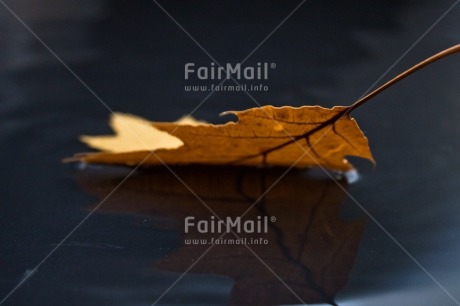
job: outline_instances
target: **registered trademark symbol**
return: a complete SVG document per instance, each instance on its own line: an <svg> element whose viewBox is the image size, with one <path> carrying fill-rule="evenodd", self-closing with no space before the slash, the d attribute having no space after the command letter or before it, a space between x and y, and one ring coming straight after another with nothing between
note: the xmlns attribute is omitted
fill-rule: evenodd
<svg viewBox="0 0 460 306"><path fill-rule="evenodd" d="M271 63L270 65L271 69L275 69L276 67L276 63ZM276 219L276 218L275 217L275 219Z"/></svg>
<svg viewBox="0 0 460 306"><path fill-rule="evenodd" d="M276 221L276 217L274 216L273 215L270 219L271 222L275 222Z"/></svg>

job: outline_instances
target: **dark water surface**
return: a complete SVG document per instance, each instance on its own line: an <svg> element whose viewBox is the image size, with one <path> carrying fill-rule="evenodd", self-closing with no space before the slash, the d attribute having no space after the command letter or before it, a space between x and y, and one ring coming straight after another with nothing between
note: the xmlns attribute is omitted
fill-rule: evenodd
<svg viewBox="0 0 460 306"><path fill-rule="evenodd" d="M247 239L262 238L270 242L266 245L239 246L219 245L206 252L207 246L185 245L185 239L204 238L197 230L184 234L184 220L188 215L203 220L212 218L209 212L167 169L136 172L60 245L62 241L130 171L123 168L61 164L63 158L89 150L77 140L78 135L108 133L109 109L141 115L155 121L173 120L195 109L208 93L184 91L184 85L202 84L196 79L184 80L184 63L210 66L211 59L152 1L52 0L29 1L19 0L5 2L38 37L34 37L4 6L0 5L0 151L2 163L0 174L0 297L1 305L151 305L292 304L328 302L343 305L460 305L460 126L460 54L444 59L390 88L353 114L368 137L378 166L374 169L366 162L353 159L360 172L361 180L349 186L340 178L338 185L319 171L290 171L246 217L277 216L263 235L245 234ZM447 11L454 1L389 1L381 2L307 1L247 59L247 66L263 62L277 64L263 84L270 90L251 94L262 105L348 105L361 96ZM198 1L162 1L163 8L221 64L241 62L300 2L291 1ZM173 169L219 216L239 216L283 173L283 169L185 167ZM441 20L381 80L385 80L425 58L460 41L460 6L456 6ZM194 114L197 118L217 123L227 120L217 116L221 111L254 107L254 102L242 92L215 92ZM72 74L37 38L41 39L76 75ZM8 295L26 277L20 288Z"/></svg>

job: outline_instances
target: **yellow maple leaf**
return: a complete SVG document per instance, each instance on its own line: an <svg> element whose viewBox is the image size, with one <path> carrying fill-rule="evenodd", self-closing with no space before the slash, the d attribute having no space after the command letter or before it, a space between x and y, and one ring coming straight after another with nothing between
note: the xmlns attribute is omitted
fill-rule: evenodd
<svg viewBox="0 0 460 306"><path fill-rule="evenodd" d="M460 45L456 45L432 56L400 74L348 107L337 106L329 109L318 106L304 106L296 108L288 106L280 107L266 106L240 111L230 111L223 114L235 114L239 121L218 125L208 124L186 116L175 122L169 123L153 122L131 115L116 113L112 115L111 126L116 134L112 136L84 136L80 139L90 146L104 152L80 154L66 160L93 163L139 165L157 165L161 164L182 165L192 164L231 165L246 165L250 166L267 165L304 167L319 166L335 170L347 171L353 168L345 156L355 156L367 159L374 162L367 140L354 119L349 116L351 112L385 89L419 69L441 58L460 51Z"/></svg>
<svg viewBox="0 0 460 306"><path fill-rule="evenodd" d="M348 170L352 167L345 157L350 155L373 160L367 140L354 120L345 114L346 107L336 107L329 109L318 106L304 106L298 108L265 106L241 111L231 111L223 114L235 114L238 118L238 122L229 122L220 126L196 121L189 117L172 123L150 122L132 115L117 113L111 117L111 126L116 134L112 136L84 136L80 139L93 148L104 151L100 153L91 153L78 157L79 160L92 163L105 163L134 165L144 161L143 165L176 164L212 164L267 165L309 167L319 164L329 169Z"/></svg>

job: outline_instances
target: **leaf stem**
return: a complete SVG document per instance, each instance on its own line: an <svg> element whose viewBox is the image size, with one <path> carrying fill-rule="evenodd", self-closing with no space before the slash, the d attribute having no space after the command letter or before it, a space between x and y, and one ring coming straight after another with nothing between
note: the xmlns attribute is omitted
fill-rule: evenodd
<svg viewBox="0 0 460 306"><path fill-rule="evenodd" d="M447 56L455 53L460 52L460 44L453 46L438 53L426 59L403 72L370 93L363 97L358 100L348 107L345 113L348 114L355 109L362 105L375 96L389 87L403 79L418 70L430 64Z"/></svg>

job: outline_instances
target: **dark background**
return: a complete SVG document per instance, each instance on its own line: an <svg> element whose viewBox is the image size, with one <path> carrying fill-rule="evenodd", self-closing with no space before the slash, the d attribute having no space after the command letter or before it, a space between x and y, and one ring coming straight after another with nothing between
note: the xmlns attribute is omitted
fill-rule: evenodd
<svg viewBox="0 0 460 306"><path fill-rule="evenodd" d="M77 140L78 135L108 133L107 120L110 112L33 36L0 4L0 150L2 164L0 175L0 299L49 253L52 248L84 218L95 199L81 190L75 180L76 165L61 165L62 158L89 150ZM367 163L353 160L360 170L361 179L348 188L353 197L458 300L459 296L460 220L459 190L460 182L459 134L460 55L454 55L430 66L384 92L354 113L370 142L377 164L375 169ZM194 109L207 94L184 92L184 64L188 62L208 65L211 59L152 1L52 0L27 1L4 1L112 110L137 114L155 121L174 120ZM253 93L254 98L264 105L349 105L370 88L438 19L455 1L307 1L249 58L247 63L276 62L277 69L270 71L269 92ZM122 248L63 246L3 305L149 305L179 276L174 274L152 270L152 263L181 244L179 232L158 229L146 217L95 214L70 237L70 241L118 246ZM369 220L348 286L336 298L339 305L457 305L374 222ZM247 56L300 2L288 1L162 1L164 8L210 53L221 63L236 63ZM460 41L460 6L456 6L380 81L386 80L425 58ZM171 299L163 304L226 304L232 280L221 276L188 275L169 293ZM238 110L256 106L244 93L215 93L194 113L195 117L217 123L223 121L217 114L228 109ZM347 197L342 212L346 218L367 216L351 199Z"/></svg>

